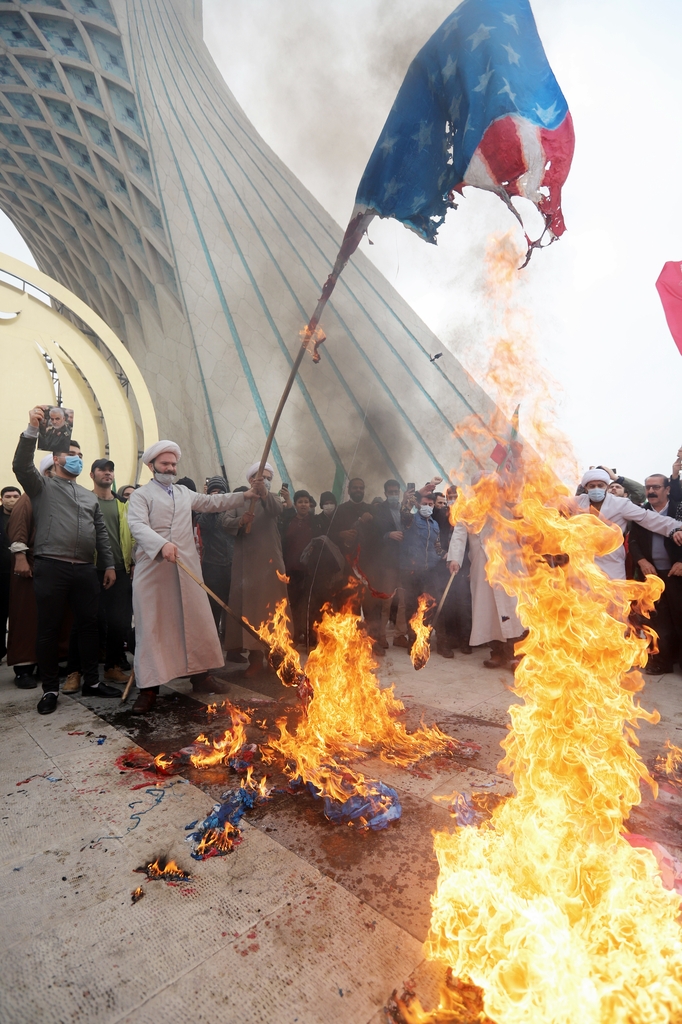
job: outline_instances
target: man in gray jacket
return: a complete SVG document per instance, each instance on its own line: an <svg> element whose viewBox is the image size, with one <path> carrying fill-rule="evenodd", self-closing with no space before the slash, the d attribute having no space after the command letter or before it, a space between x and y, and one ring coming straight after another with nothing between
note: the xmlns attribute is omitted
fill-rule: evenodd
<svg viewBox="0 0 682 1024"><path fill-rule="evenodd" d="M70 453L54 453L54 477L42 477L34 465L34 453L44 412L39 406L29 412L29 425L20 438L13 462L13 471L31 500L36 528L33 578L38 614L37 659L44 692L37 709L41 715L55 711L59 693L58 638L65 602L71 607L78 638L80 661L84 679L82 693L87 696L120 697L120 691L99 681L98 664L98 611L100 587L95 566L95 554L99 567L105 569L103 585L106 590L116 582L116 576L108 535L96 495L75 482L83 467L82 454L71 447Z"/></svg>

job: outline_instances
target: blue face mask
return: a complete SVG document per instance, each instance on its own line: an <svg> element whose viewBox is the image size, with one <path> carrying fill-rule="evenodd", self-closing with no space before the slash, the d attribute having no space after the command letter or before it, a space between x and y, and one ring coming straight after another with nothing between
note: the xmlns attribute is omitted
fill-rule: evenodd
<svg viewBox="0 0 682 1024"><path fill-rule="evenodd" d="M589 498L591 503L599 503L603 501L606 495L606 488L593 488L588 491Z"/></svg>
<svg viewBox="0 0 682 1024"><path fill-rule="evenodd" d="M83 462L81 456L72 455L68 455L65 460L64 465L64 469L69 473L75 476L81 475L83 468Z"/></svg>

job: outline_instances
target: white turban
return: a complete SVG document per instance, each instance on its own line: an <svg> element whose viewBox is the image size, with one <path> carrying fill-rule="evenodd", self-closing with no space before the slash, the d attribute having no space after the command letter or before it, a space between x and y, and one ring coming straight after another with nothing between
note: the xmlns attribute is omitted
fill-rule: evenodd
<svg viewBox="0 0 682 1024"><path fill-rule="evenodd" d="M52 467L54 463L53 454L48 454L41 459L39 466L39 471L42 477L44 476L46 471Z"/></svg>
<svg viewBox="0 0 682 1024"><path fill-rule="evenodd" d="M585 489L588 482L600 481L606 484L611 483L611 478L606 471L598 468L597 468L586 471L581 480L581 486Z"/></svg>
<svg viewBox="0 0 682 1024"><path fill-rule="evenodd" d="M160 440L148 448L143 454L142 458L143 464L148 466L158 457L164 453L170 452L176 455L179 460L181 456L181 449L175 442L168 440Z"/></svg>
<svg viewBox="0 0 682 1024"><path fill-rule="evenodd" d="M246 471L246 476L247 482L250 482L251 478L257 473L260 467L260 460L252 464ZM274 475L274 469L270 463L266 462L263 470L268 470Z"/></svg>

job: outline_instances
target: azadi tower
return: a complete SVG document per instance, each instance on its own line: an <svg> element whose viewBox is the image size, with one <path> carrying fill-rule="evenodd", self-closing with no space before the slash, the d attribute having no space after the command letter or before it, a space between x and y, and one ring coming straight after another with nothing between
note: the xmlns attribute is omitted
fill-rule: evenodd
<svg viewBox="0 0 682 1024"><path fill-rule="evenodd" d="M0 205L23 235L40 269L85 300L121 338L142 372L155 404L161 435L177 439L185 452L181 470L199 477L225 466L232 487L242 483L244 466L258 458L299 338L338 250L343 231L261 139L223 81L202 39L201 0L17 0L0 4ZM327 338L318 367L306 359L280 426L273 458L281 477L300 487L341 489L346 475L364 475L376 485L388 476L419 481L461 465L462 447L452 435L455 424L474 413L486 418L492 403L448 352L435 364L428 358L443 346L363 254L357 253L343 275L322 321Z"/></svg>

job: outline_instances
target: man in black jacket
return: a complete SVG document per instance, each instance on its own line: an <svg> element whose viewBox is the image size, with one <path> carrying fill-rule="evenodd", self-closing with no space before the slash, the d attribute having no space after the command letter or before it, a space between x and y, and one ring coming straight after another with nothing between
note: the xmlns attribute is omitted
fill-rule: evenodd
<svg viewBox="0 0 682 1024"><path fill-rule="evenodd" d="M84 678L82 691L85 696L120 697L120 690L99 682L98 663L98 613L100 586L94 562L96 552L99 566L104 569L103 587L107 589L115 583L116 575L107 531L96 495L77 484L76 479L83 467L82 454L73 451L54 455L55 475L51 478L42 477L34 466L34 453L44 412L39 406L29 412L29 425L20 438L13 462L13 472L31 499L36 528L33 578L38 614L37 659L43 687L43 695L38 705L39 714L49 714L55 710L59 693L58 636L65 602L71 607L78 636L80 662Z"/></svg>
<svg viewBox="0 0 682 1024"><path fill-rule="evenodd" d="M679 661L682 650L682 549L671 540L654 534L633 521L629 533L629 549L640 580L649 575L657 575L665 581L665 589L651 616L650 624L658 635L659 654L657 658L651 658L645 670L647 674L656 675L673 672L674 662ZM655 474L645 478L646 499L643 507L682 521L682 502L670 500L670 480L662 474Z"/></svg>
<svg viewBox="0 0 682 1024"><path fill-rule="evenodd" d="M368 574L374 590L385 597L366 596L365 609L370 634L383 650L389 646L386 636L386 629L394 596L398 596L398 613L393 644L407 646L407 623L405 617L404 593L398 593L400 586L400 551L404 536L400 513L401 505L401 488L398 480L390 479L384 483L385 500L373 507L374 527L371 549L371 557ZM404 644L399 643L404 638Z"/></svg>
<svg viewBox="0 0 682 1024"><path fill-rule="evenodd" d="M9 610L11 567L12 556L10 550L10 542L7 535L7 527L12 509L22 495L18 487L12 486L5 486L0 493L0 661L7 654L6 635Z"/></svg>

